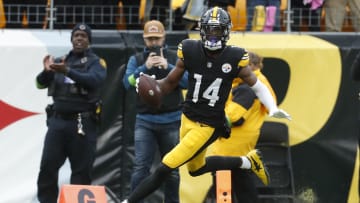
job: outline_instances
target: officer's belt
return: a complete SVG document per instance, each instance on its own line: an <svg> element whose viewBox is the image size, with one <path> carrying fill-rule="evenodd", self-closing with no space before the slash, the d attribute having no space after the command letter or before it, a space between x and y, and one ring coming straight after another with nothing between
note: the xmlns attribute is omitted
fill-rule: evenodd
<svg viewBox="0 0 360 203"><path fill-rule="evenodd" d="M72 113L65 113L57 112L55 111L53 115L56 118L60 118L66 120L73 120L78 118L78 114L82 115L81 116L81 118L88 118L94 115L94 112L89 112L91 111L86 112Z"/></svg>

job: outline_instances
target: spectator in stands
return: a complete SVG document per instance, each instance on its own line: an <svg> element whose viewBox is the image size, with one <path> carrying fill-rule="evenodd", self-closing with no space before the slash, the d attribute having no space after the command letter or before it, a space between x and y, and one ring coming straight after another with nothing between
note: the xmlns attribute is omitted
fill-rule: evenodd
<svg viewBox="0 0 360 203"><path fill-rule="evenodd" d="M349 7L352 18L351 19L352 25L354 29L356 32L360 32L360 1L358 0L325 0L324 5L326 15L325 16L325 21L326 31L335 32L341 32L341 31L343 27L344 20L347 14L346 6L348 6Z"/></svg>
<svg viewBox="0 0 360 203"><path fill-rule="evenodd" d="M29 1L17 0L3 0L3 2L6 20L6 28L42 28L45 21L47 0L33 0ZM24 21L24 16L26 17L26 21Z"/></svg>
<svg viewBox="0 0 360 203"><path fill-rule="evenodd" d="M227 6L235 6L236 0L207 0L203 1L199 0L198 1L194 0L195 1L185 1L185 5L184 5L186 8L184 13L183 18L185 22L185 28L186 30L190 30L197 29L198 23L202 14L209 8L217 6L225 10L227 10Z"/></svg>
<svg viewBox="0 0 360 203"><path fill-rule="evenodd" d="M307 31L302 29L306 28L309 31L320 31L321 18L322 6L323 1L322 0L310 1L312 0L303 1L295 0L291 0L291 9L293 12L293 22L291 26L291 30L294 31ZM307 24L302 24L305 23Z"/></svg>
<svg viewBox="0 0 360 203"><path fill-rule="evenodd" d="M145 177L149 176L151 167L152 166L157 148L160 152L161 158L173 148L175 147L179 140L179 133L181 110L181 104L183 101L182 89L187 88L187 74L183 74L180 84L168 95L163 98L160 108L150 106L145 103L138 97L137 102L137 111L134 136L135 155L134 166L131 181L131 190L133 191ZM158 79L162 79L175 67L175 63L177 59L176 52L168 49L165 43L165 30L163 25L160 21L152 20L145 23L143 36L145 44L144 51L131 56L128 62L127 67L123 81L125 88L128 89L135 86L135 82L141 72L154 76ZM179 173L177 169L172 171L165 183L165 203L179 203Z"/></svg>
<svg viewBox="0 0 360 203"><path fill-rule="evenodd" d="M280 31L281 27L280 20L280 7L281 1L279 0L248 0L246 1L247 13L247 30L250 31L250 30L255 31Z"/></svg>
<svg viewBox="0 0 360 203"><path fill-rule="evenodd" d="M185 29L188 30L192 30L197 28L198 24L198 22L202 14L207 8L203 1L188 1L185 6L186 9L185 10L183 17L185 24Z"/></svg>
<svg viewBox="0 0 360 203"><path fill-rule="evenodd" d="M46 107L47 117L47 125L48 129L45 138L37 184L38 188L38 200L42 203L56 203L58 196L58 177L60 168L68 157L71 167L71 173L70 184L91 185L91 172L96 150L97 132L98 122L100 110L100 96L106 76L106 65L105 61L97 56L89 47L91 40L91 28L85 24L77 24L73 29L71 33L72 50L67 54L62 57L55 58L47 54L43 60L43 69L36 78L36 84L39 89L48 89L48 95L53 98L53 104Z"/></svg>

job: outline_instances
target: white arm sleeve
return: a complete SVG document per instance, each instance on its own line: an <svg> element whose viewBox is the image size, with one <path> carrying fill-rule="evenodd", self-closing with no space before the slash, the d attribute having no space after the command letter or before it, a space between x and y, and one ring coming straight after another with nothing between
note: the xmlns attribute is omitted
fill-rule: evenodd
<svg viewBox="0 0 360 203"><path fill-rule="evenodd" d="M278 109L277 105L271 93L265 84L260 81L258 78L256 82L252 87L251 85L251 88L255 93L261 102L261 103L265 105L265 106L268 110L270 115L272 115L272 112L276 112Z"/></svg>

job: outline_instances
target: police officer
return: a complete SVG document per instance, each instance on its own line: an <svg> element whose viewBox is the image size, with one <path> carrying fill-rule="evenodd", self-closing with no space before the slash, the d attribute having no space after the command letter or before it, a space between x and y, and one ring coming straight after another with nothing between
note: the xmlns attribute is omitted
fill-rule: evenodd
<svg viewBox="0 0 360 203"><path fill-rule="evenodd" d="M99 111L100 91L106 76L106 63L101 59L91 50L89 46L91 42L91 30L89 26L85 24L76 24L71 33L72 50L65 56L58 58L54 58L49 55L45 56L43 60L44 70L36 76L37 87L40 89L48 88L48 95L52 96L54 103L47 107L47 123L48 129L45 138L37 184L38 184L38 198L41 203L56 203L58 195L58 173L60 168L68 157L70 162L72 171L70 181L71 184L78 184L87 185L91 184L91 169L95 157L97 128L97 120Z"/></svg>

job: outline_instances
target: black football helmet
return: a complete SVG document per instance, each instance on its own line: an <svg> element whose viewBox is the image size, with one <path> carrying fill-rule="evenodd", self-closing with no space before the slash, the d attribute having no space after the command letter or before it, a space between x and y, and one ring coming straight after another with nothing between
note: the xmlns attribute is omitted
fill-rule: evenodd
<svg viewBox="0 0 360 203"><path fill-rule="evenodd" d="M219 7L213 7L206 11L202 16L200 20L200 34L204 47L209 50L212 51L218 50L224 48L229 38L229 35L232 25L230 16L227 11Z"/></svg>

